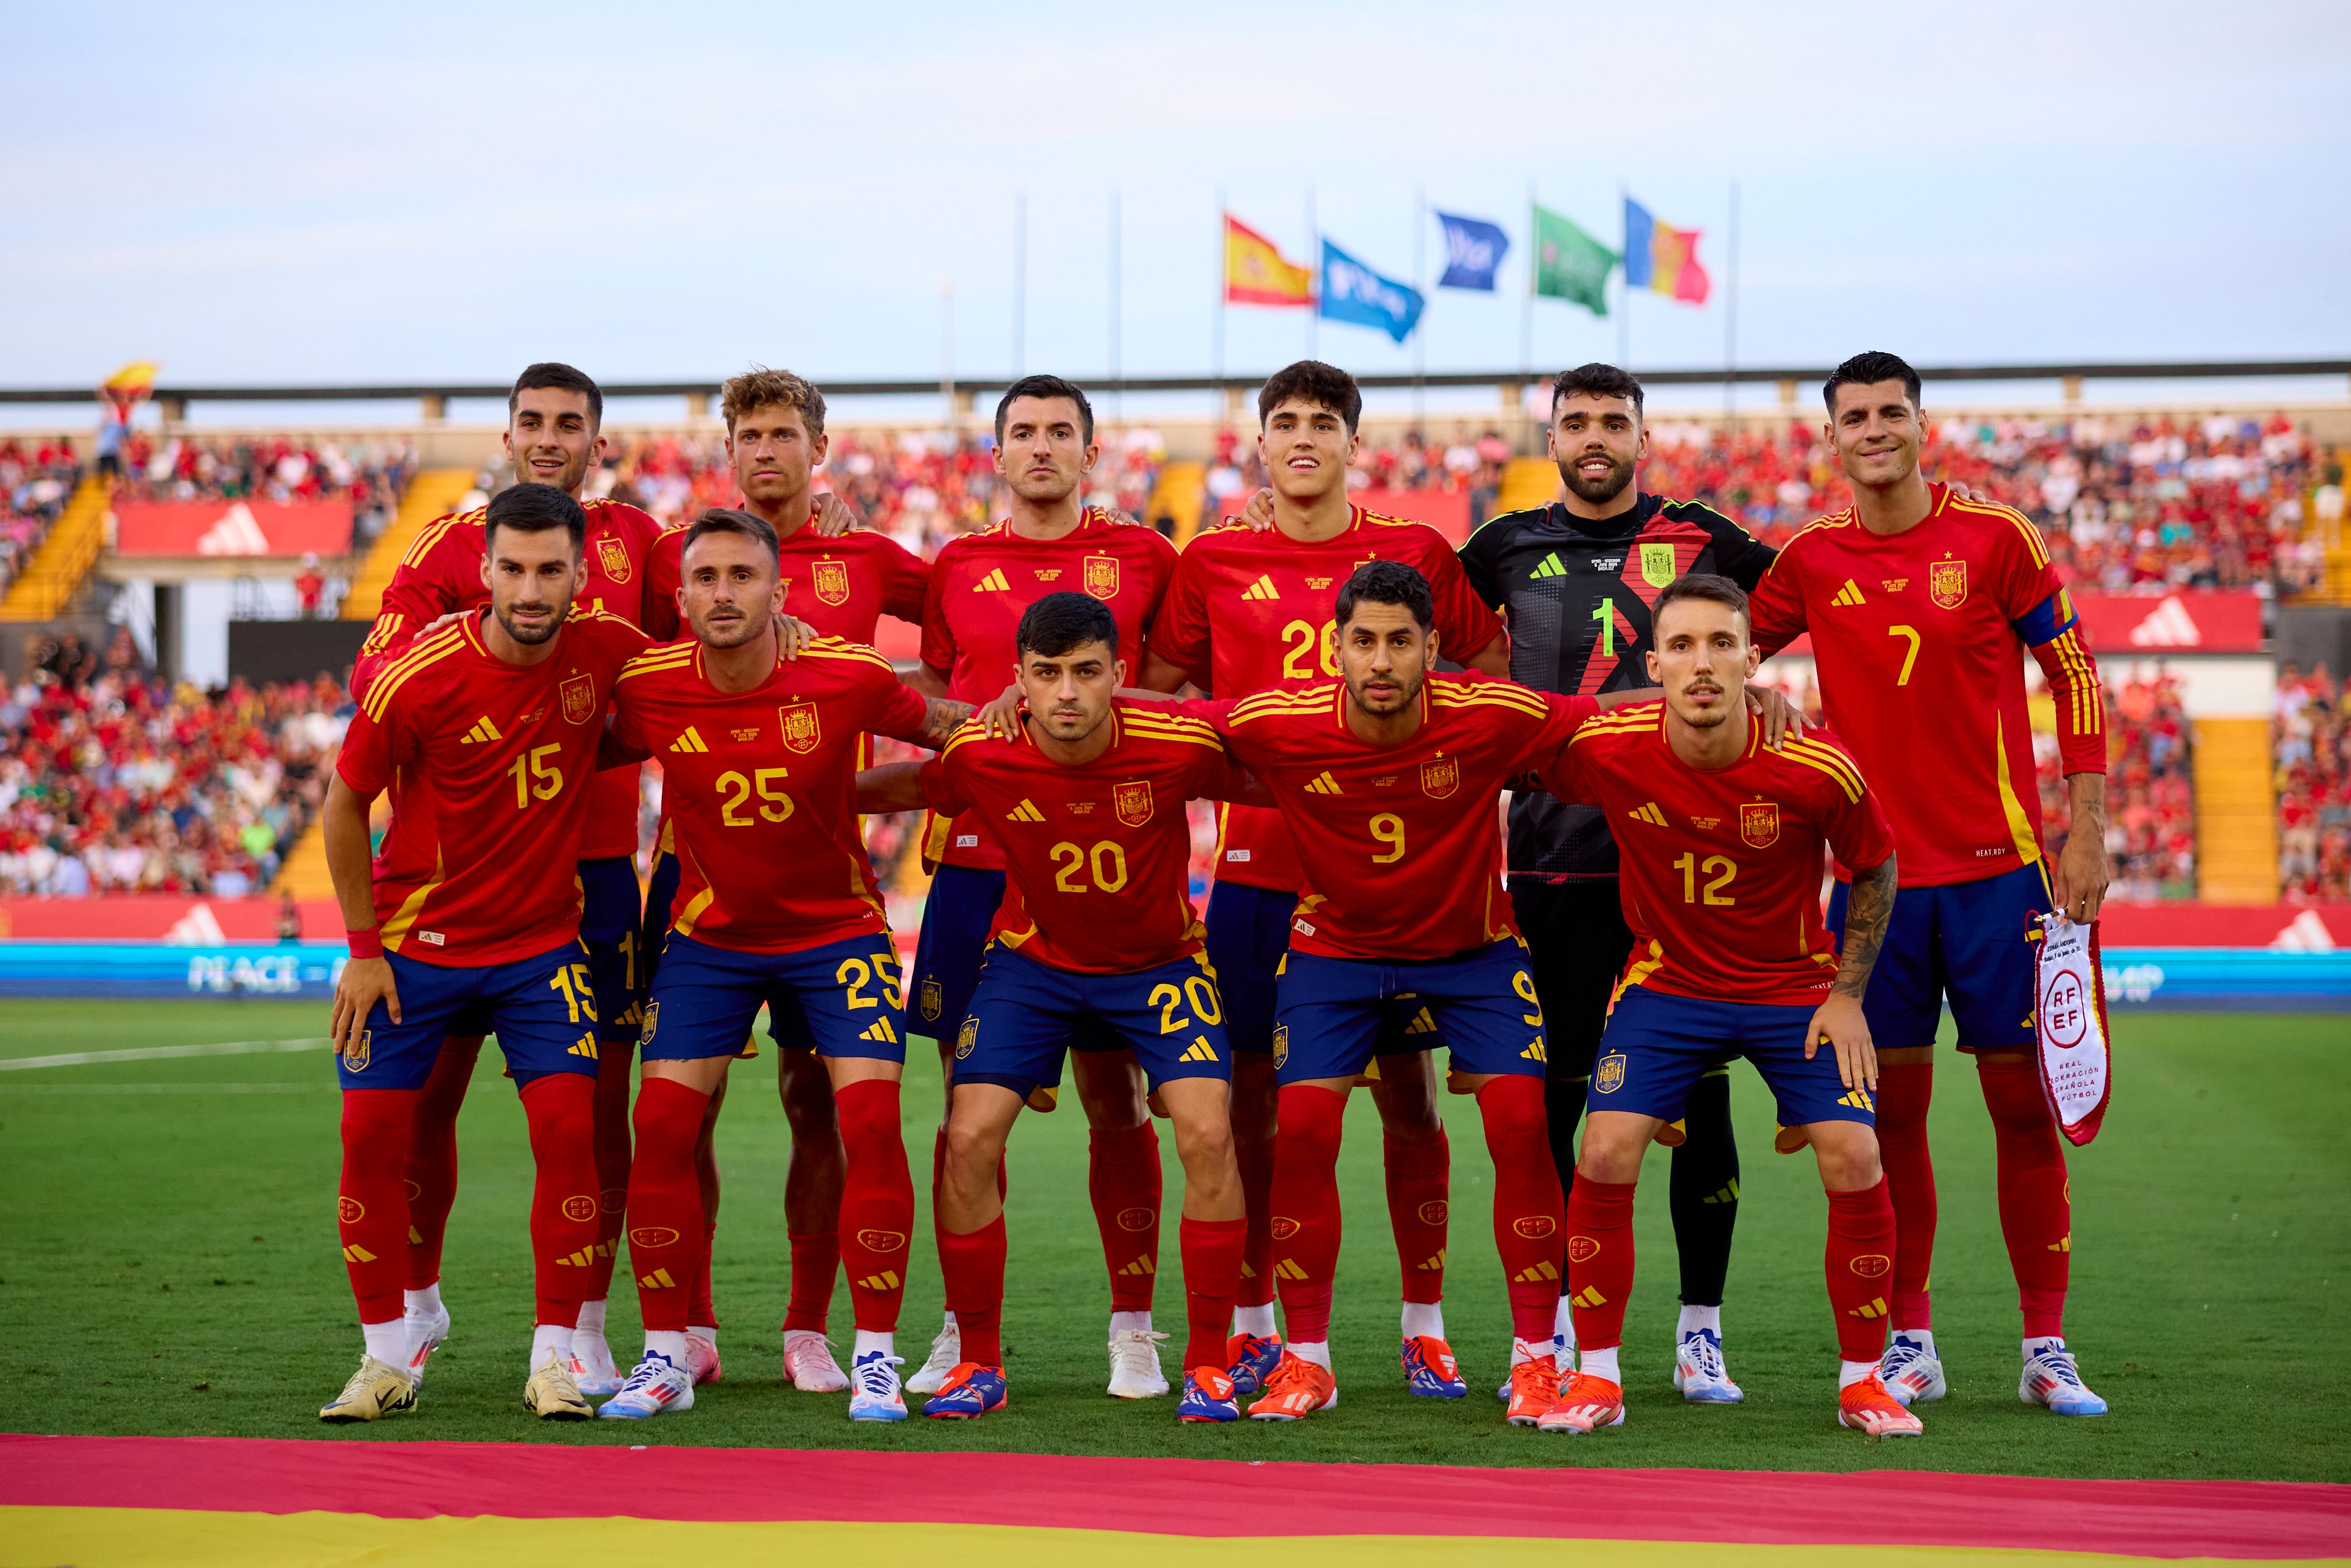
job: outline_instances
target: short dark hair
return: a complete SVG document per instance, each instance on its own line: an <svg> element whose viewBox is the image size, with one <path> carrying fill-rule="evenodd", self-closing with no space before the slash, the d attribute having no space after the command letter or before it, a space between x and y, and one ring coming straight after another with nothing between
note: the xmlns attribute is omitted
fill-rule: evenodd
<svg viewBox="0 0 2351 1568"><path fill-rule="evenodd" d="M600 428L603 404L602 395L597 383L583 372L567 363L544 361L528 365L517 379L509 394L508 403L510 418L517 408L520 392L528 390L554 389L580 392L587 398L591 428Z"/></svg>
<svg viewBox="0 0 2351 1568"><path fill-rule="evenodd" d="M1687 601L1704 601L1726 605L1752 624L1748 595L1730 578L1712 573L1691 573L1676 578L1662 590L1651 606L1651 623L1654 628L1669 604Z"/></svg>
<svg viewBox="0 0 2351 1568"><path fill-rule="evenodd" d="M1434 604L1431 588L1421 572L1405 562L1375 559L1358 567L1342 588L1334 604L1334 624L1343 627L1350 623L1359 604L1368 602L1405 607L1425 633L1434 627Z"/></svg>
<svg viewBox="0 0 2351 1568"><path fill-rule="evenodd" d="M1604 398L1625 398L1631 402L1637 420L1644 416L1644 388L1634 375L1614 365L1594 361L1558 373L1552 382L1552 410L1555 419L1559 403L1567 397L1579 394Z"/></svg>
<svg viewBox="0 0 2351 1568"><path fill-rule="evenodd" d="M1823 385L1824 402L1832 414L1835 412L1838 389L1844 384L1870 385L1890 381L1900 381L1914 409L1920 405L1921 382L1917 372L1901 357L1884 350L1870 350L1851 357L1836 367Z"/></svg>
<svg viewBox="0 0 2351 1568"><path fill-rule="evenodd" d="M735 508L713 507L705 510L688 527L681 542L680 562L700 538L714 534L726 534L749 538L763 547L772 559L779 560L779 545L776 532L766 520L747 511Z"/></svg>
<svg viewBox="0 0 2351 1568"><path fill-rule="evenodd" d="M1261 429L1272 411L1286 402L1296 401L1323 408L1339 414L1351 435L1358 429L1363 402L1360 388L1351 373L1323 361L1304 359L1289 365L1268 379L1260 390L1258 400Z"/></svg>
<svg viewBox="0 0 2351 1568"><path fill-rule="evenodd" d="M496 533L502 528L518 532L538 533L559 528L567 530L573 553L583 551L587 523L583 507L567 492L556 486L527 481L511 486L494 497L486 509L486 550L494 548Z"/></svg>
<svg viewBox="0 0 2351 1568"><path fill-rule="evenodd" d="M1094 416L1089 401L1081 390L1071 381L1056 376L1038 374L1020 377L1006 390L996 410L994 427L997 440L1000 446L1004 436L1008 408L1015 400L1025 397L1041 399L1066 399L1074 402L1079 411L1083 442L1092 444L1094 429Z"/></svg>
<svg viewBox="0 0 2351 1568"><path fill-rule="evenodd" d="M1114 656L1119 649L1119 632L1115 618L1106 604L1088 594L1066 591L1047 594L1031 604L1022 615L1016 632L1016 654L1034 653L1048 658L1059 658L1089 643L1102 642Z"/></svg>

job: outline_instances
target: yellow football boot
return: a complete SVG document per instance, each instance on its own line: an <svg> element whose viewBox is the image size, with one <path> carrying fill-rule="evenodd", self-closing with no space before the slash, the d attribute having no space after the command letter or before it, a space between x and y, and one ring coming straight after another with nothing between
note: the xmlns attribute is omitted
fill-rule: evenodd
<svg viewBox="0 0 2351 1568"><path fill-rule="evenodd" d="M320 1409L319 1419L332 1423L371 1421L389 1415L413 1410L417 1403L417 1387L402 1369L363 1354L360 1365L336 1399Z"/></svg>
<svg viewBox="0 0 2351 1568"><path fill-rule="evenodd" d="M574 1378L561 1360L551 1357L530 1373L522 1397L527 1409L542 1419L580 1420L593 1418L594 1410L580 1395Z"/></svg>

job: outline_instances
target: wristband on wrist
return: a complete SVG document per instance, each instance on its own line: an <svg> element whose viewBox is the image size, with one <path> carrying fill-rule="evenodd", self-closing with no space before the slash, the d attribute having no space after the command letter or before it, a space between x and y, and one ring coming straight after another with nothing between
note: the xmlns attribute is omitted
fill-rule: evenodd
<svg viewBox="0 0 2351 1568"><path fill-rule="evenodd" d="M357 960L380 958L383 956L383 948L379 928L371 926L364 930L346 930L350 959Z"/></svg>

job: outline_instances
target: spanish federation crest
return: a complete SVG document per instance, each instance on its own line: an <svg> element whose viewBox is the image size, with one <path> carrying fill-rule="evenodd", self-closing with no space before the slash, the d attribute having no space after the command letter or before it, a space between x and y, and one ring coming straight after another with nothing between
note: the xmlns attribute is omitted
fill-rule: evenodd
<svg viewBox="0 0 2351 1568"><path fill-rule="evenodd" d="M657 1032L659 1002L648 1002L644 1009L640 1044L650 1044L654 1039Z"/></svg>
<svg viewBox="0 0 2351 1568"><path fill-rule="evenodd" d="M816 561L812 566L811 587L817 598L827 605L838 606L845 602L850 595L850 579L846 563L836 559L826 559Z"/></svg>
<svg viewBox="0 0 2351 1568"><path fill-rule="evenodd" d="M366 1070L371 1061L371 1030L361 1029L346 1045L342 1053L342 1064L346 1071L359 1072Z"/></svg>
<svg viewBox="0 0 2351 1568"><path fill-rule="evenodd" d="M562 716L569 722L576 725L586 724L599 716L593 678L585 673L568 676L559 685Z"/></svg>
<svg viewBox="0 0 2351 1568"><path fill-rule="evenodd" d="M1623 1052L1612 1051L1602 1056L1595 1066L1593 1087L1596 1092L1603 1094L1611 1093L1620 1088L1625 1078L1627 1059Z"/></svg>
<svg viewBox="0 0 2351 1568"><path fill-rule="evenodd" d="M1937 606L1946 609L1957 609L1963 603L1968 594L1967 562L1962 559L1948 559L1931 563L1929 579L1930 598Z"/></svg>
<svg viewBox="0 0 2351 1568"><path fill-rule="evenodd" d="M780 734L787 748L795 753L805 753L816 748L821 739L819 710L813 702L805 702L781 706L778 710Z"/></svg>
<svg viewBox="0 0 2351 1568"><path fill-rule="evenodd" d="M1777 802L1748 802L1740 806L1740 830L1742 841L1753 848L1763 849L1775 843L1781 831L1781 810Z"/></svg>
<svg viewBox="0 0 2351 1568"><path fill-rule="evenodd" d="M967 1058L976 1048L977 1032L977 1021L976 1018L966 1018L958 1032L956 1052L956 1058L960 1060Z"/></svg>
<svg viewBox="0 0 2351 1568"><path fill-rule="evenodd" d="M1674 546L1668 542L1646 542L1640 545L1639 557L1643 580L1653 588L1662 589L1671 583L1679 573Z"/></svg>
<svg viewBox="0 0 2351 1568"><path fill-rule="evenodd" d="M1272 1034L1272 1054L1277 1070L1287 1063L1289 1040L1287 1026L1283 1024L1277 1024Z"/></svg>
<svg viewBox="0 0 2351 1568"><path fill-rule="evenodd" d="M1116 784L1113 789L1113 804L1117 817L1123 824L1132 827L1140 827L1150 821L1154 810L1151 787L1147 779Z"/></svg>
<svg viewBox="0 0 2351 1568"><path fill-rule="evenodd" d="M1090 555L1083 558L1083 587L1088 595L1106 601L1116 596L1120 586L1120 566L1117 558L1105 555Z"/></svg>
<svg viewBox="0 0 2351 1568"><path fill-rule="evenodd" d="M1420 784L1425 794L1434 799L1445 799L1455 792L1460 781L1459 758L1441 755L1424 761L1420 766Z"/></svg>
<svg viewBox="0 0 2351 1568"><path fill-rule="evenodd" d="M920 1009L924 1018L929 1020L935 1020L939 1017L943 1004L942 988L936 978L925 978L922 984L920 995Z"/></svg>
<svg viewBox="0 0 2351 1568"><path fill-rule="evenodd" d="M615 583L625 583L630 580L632 571L632 563L622 540L607 536L597 540L598 559L604 575Z"/></svg>

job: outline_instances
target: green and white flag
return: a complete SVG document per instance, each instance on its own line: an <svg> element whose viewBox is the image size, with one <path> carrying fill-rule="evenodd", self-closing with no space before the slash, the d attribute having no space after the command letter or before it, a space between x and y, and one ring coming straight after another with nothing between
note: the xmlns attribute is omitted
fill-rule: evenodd
<svg viewBox="0 0 2351 1568"><path fill-rule="evenodd" d="M1607 316L1606 286L1608 277L1619 259L1615 252L1593 237L1569 218L1538 205L1532 207L1534 291L1538 296L1559 298L1581 305L1601 318Z"/></svg>

